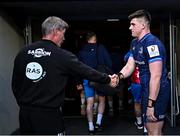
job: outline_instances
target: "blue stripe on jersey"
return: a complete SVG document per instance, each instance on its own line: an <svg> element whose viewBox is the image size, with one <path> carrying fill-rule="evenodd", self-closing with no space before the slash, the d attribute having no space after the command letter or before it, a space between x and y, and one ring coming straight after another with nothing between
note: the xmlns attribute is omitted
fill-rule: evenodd
<svg viewBox="0 0 180 136"><path fill-rule="evenodd" d="M162 61L162 58L153 58L155 59L151 59L147 62L151 63L157 61Z"/></svg>

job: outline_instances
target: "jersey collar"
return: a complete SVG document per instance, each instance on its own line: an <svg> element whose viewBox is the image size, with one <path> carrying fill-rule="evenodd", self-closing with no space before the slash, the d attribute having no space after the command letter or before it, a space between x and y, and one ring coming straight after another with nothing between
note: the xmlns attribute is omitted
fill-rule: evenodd
<svg viewBox="0 0 180 136"><path fill-rule="evenodd" d="M142 37L142 38L138 41L142 43L150 34L151 36L151 33L148 33Z"/></svg>

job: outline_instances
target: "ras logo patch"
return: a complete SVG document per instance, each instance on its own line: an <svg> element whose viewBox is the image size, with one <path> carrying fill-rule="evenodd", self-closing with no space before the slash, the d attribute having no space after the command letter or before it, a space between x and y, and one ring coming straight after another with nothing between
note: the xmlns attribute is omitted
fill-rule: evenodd
<svg viewBox="0 0 180 136"><path fill-rule="evenodd" d="M29 79L33 80L33 82L36 82L40 80L45 76L46 72L43 72L43 68L42 67L39 63L35 62L31 62L27 64L26 69L26 77Z"/></svg>

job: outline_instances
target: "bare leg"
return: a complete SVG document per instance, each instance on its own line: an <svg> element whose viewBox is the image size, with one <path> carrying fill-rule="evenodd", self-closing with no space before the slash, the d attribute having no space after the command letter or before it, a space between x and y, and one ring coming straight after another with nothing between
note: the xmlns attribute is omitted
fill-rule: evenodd
<svg viewBox="0 0 180 136"><path fill-rule="evenodd" d="M160 121L158 122L150 122L146 123L146 127L148 131L148 135L157 135L155 136L159 135L162 135L162 130L164 122L165 121Z"/></svg>
<svg viewBox="0 0 180 136"><path fill-rule="evenodd" d="M141 103L136 103L134 104L135 116L137 117L141 117Z"/></svg>
<svg viewBox="0 0 180 136"><path fill-rule="evenodd" d="M94 103L93 108L93 112L95 116L97 113L97 109L98 111L97 107L98 109L98 96L95 91Z"/></svg>
<svg viewBox="0 0 180 136"><path fill-rule="evenodd" d="M83 115L83 117L86 113L86 108L85 101L85 97L84 90L82 90L80 94L81 100L81 115Z"/></svg>
<svg viewBox="0 0 180 136"><path fill-rule="evenodd" d="M99 96L99 102L98 109L98 113L103 114L105 109L105 96Z"/></svg>
<svg viewBox="0 0 180 136"><path fill-rule="evenodd" d="M87 114L87 118L89 123L89 130L94 130L93 119L93 107L94 101L94 97L90 97L88 98L87 99L87 106L86 110Z"/></svg>
<svg viewBox="0 0 180 136"><path fill-rule="evenodd" d="M102 118L105 108L105 96L99 96L99 100L98 111L97 122L95 123L101 125Z"/></svg>
<svg viewBox="0 0 180 136"><path fill-rule="evenodd" d="M143 129L142 117L141 112L141 103L139 103L135 102L134 105L134 109L136 118L136 122L135 123L138 129Z"/></svg>

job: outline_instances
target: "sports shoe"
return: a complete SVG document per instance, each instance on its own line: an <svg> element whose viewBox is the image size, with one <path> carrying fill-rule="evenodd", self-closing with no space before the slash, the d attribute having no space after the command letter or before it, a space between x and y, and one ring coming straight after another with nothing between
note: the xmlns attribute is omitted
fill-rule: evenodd
<svg viewBox="0 0 180 136"><path fill-rule="evenodd" d="M148 136L148 133L146 128L145 127L144 125L144 129L143 134L144 136Z"/></svg>
<svg viewBox="0 0 180 136"><path fill-rule="evenodd" d="M143 129L143 124L141 123L142 124L138 124L135 120L135 125L136 125L138 129Z"/></svg>
<svg viewBox="0 0 180 136"><path fill-rule="evenodd" d="M102 125L96 124L95 126L95 130L99 132L102 131Z"/></svg>
<svg viewBox="0 0 180 136"><path fill-rule="evenodd" d="M143 134L144 136L148 136L148 132L143 132Z"/></svg>

